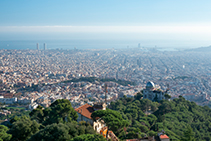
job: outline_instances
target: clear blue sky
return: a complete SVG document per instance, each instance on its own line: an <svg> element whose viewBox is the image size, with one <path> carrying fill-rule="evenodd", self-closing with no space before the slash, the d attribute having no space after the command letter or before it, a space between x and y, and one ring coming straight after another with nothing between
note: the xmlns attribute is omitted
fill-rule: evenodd
<svg viewBox="0 0 211 141"><path fill-rule="evenodd" d="M206 44L211 44L210 38L211 34L211 0L131 0L52 0L1 0L0 5L0 40L27 39L93 39L97 38L102 39L126 39L149 40L184 40L193 41L197 40L201 42L206 41Z"/></svg>
<svg viewBox="0 0 211 141"><path fill-rule="evenodd" d="M207 22L211 22L211 12L210 8L211 4L211 1L207 0L151 0L86 0L81 0L77 1L73 0L1 0L0 5L0 18L1 20L0 25L3 26L15 25L16 26L28 25L32 26L57 25L73 25L77 26L82 25L130 25L151 24L174 23Z"/></svg>

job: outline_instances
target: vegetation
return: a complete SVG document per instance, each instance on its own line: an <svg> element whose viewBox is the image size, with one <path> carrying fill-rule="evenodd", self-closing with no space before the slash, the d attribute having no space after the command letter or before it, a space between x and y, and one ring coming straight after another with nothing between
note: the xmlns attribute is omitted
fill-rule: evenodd
<svg viewBox="0 0 211 141"><path fill-rule="evenodd" d="M26 111L24 107L2 107L1 110L8 110L12 113L10 114L5 115L7 116L3 115L0 115L0 120L5 120L6 119L13 118L15 116L28 116L30 112L31 111Z"/></svg>
<svg viewBox="0 0 211 141"><path fill-rule="evenodd" d="M143 95L140 91L134 98L129 98L125 96L114 102L111 102L107 109L108 110L99 110L94 112L91 116L93 119L100 118L105 122L109 130L112 130L118 138L123 140L127 139L140 138L146 136L154 136L163 130L169 136L171 140L178 141L207 141L211 140L211 109L207 106L204 107L196 105L196 103L187 101L181 96L178 98L169 101L169 95L166 94L166 100L159 101L160 103L151 101L147 99L142 99ZM76 120L78 116L76 112L72 107L70 102L68 100L60 99L52 103L47 109L40 106L30 112L30 116L15 116L10 119L10 124L6 126L2 125L0 127L0 140L11 141L19 141L17 140L25 141L27 140L32 141L39 140L43 141L47 140L78 141L90 141L88 140L98 141L105 140L102 135L96 134L91 125L85 122L76 123ZM15 109L19 111L23 109Z"/></svg>
<svg viewBox="0 0 211 141"><path fill-rule="evenodd" d="M122 139L128 138L137 138L145 136L149 136L157 134L157 132L161 132L164 128L166 134L173 140L191 141L198 140L203 141L207 141L211 140L211 110L208 106L204 106L204 107L196 105L196 103L185 100L182 96L171 101L163 100L159 103L151 101L147 99L141 99L141 93L138 93L134 98L130 98L124 97L120 99L115 102L111 102L109 108L117 111L121 113L122 117L126 120L131 121L126 131L121 133L118 137ZM149 115L147 114L152 113Z"/></svg>
<svg viewBox="0 0 211 141"><path fill-rule="evenodd" d="M98 134L85 134L75 137L69 141L107 141L104 137Z"/></svg>
<svg viewBox="0 0 211 141"><path fill-rule="evenodd" d="M0 128L0 140L9 141L37 141L37 140L42 141L49 141L47 140L56 141L70 141L71 139L75 141L83 140L92 141L90 140L98 141L105 140L102 135L97 135L93 128L89 123L83 122L77 123L76 121L78 116L76 112L73 108L68 100L63 99L59 99L52 103L49 108L44 108L40 106L30 112L30 116L15 116L10 119L10 124L7 124L8 127L1 125Z"/></svg>
<svg viewBox="0 0 211 141"><path fill-rule="evenodd" d="M48 124L58 123L63 122L61 123L67 122L76 121L78 116L76 111L72 108L71 103L66 99L58 99L49 106L49 108L45 108L45 109L41 106L39 106L30 113L31 118L44 125L50 125Z"/></svg>
<svg viewBox="0 0 211 141"><path fill-rule="evenodd" d="M7 133L8 129L9 130L6 126L2 125L0 125L0 141L9 141L11 139L12 135Z"/></svg>
<svg viewBox="0 0 211 141"><path fill-rule="evenodd" d="M106 126L108 127L107 134L105 135L108 135L108 130L110 130L114 132L116 134L118 134L123 128L128 126L130 124L125 120L124 120L119 112L112 110L108 109L106 110L100 110L93 112L91 116L93 118L91 119L96 119L97 117L102 119L106 124ZM106 136L106 138L108 138L108 136Z"/></svg>
<svg viewBox="0 0 211 141"><path fill-rule="evenodd" d="M136 138L140 138L146 136L144 135L148 135L157 134L151 130L150 132L150 130L155 124L157 120L157 118L156 116L152 114L148 116L146 116L144 112L152 112L157 110L159 103L155 102L153 102L147 99L143 100L141 98L143 95L140 93L139 93L134 97L136 98L129 98L125 97L121 98L115 102L111 102L110 106L109 104L109 108L110 108L117 111L121 113L122 117L129 122L129 127L124 131L123 129L118 135L119 138L122 139L128 138L129 139Z"/></svg>
<svg viewBox="0 0 211 141"><path fill-rule="evenodd" d="M110 81L115 82L119 84L124 86L131 85L135 85L135 83L130 81L122 80L117 80L114 78L106 78L102 79L104 78L89 77L82 77L77 79L75 78L71 79L73 80L62 81L65 83L75 82L79 82L84 81L93 83L93 82L97 81L106 82Z"/></svg>
<svg viewBox="0 0 211 141"><path fill-rule="evenodd" d="M22 117L21 119L13 123L12 128L7 132L10 134L12 134L12 139L10 140L15 141L20 141L18 140L24 141L28 139L35 133L39 130L39 126L40 126L36 121L32 121L30 118L26 117Z"/></svg>
<svg viewBox="0 0 211 141"><path fill-rule="evenodd" d="M173 80L180 79L185 80L183 79L189 78L191 77L185 76L178 76L174 78L173 79Z"/></svg>

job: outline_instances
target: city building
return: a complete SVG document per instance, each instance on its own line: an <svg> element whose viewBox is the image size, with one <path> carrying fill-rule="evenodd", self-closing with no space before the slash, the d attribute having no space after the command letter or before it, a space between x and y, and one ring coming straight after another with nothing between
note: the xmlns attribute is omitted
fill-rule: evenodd
<svg viewBox="0 0 211 141"><path fill-rule="evenodd" d="M44 50L46 50L46 43L44 43Z"/></svg>
<svg viewBox="0 0 211 141"><path fill-rule="evenodd" d="M37 108L38 106L39 105L35 102L36 103L29 104L29 109L32 110Z"/></svg>
<svg viewBox="0 0 211 141"><path fill-rule="evenodd" d="M39 43L37 43L37 50L39 50Z"/></svg>
<svg viewBox="0 0 211 141"><path fill-rule="evenodd" d="M0 103L10 104L17 103L17 97L9 98L0 97Z"/></svg>

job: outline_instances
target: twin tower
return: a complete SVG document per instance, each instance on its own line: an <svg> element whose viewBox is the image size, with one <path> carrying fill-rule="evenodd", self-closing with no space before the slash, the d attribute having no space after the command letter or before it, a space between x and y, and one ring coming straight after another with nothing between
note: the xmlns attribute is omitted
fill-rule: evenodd
<svg viewBox="0 0 211 141"><path fill-rule="evenodd" d="M42 44L44 45L43 48L45 51L47 48L47 44L46 43ZM39 50L39 43L37 43L37 50Z"/></svg>

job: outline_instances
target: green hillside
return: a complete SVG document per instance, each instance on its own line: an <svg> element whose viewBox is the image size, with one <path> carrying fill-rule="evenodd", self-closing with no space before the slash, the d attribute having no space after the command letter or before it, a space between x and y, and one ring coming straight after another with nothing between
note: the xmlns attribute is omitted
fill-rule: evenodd
<svg viewBox="0 0 211 141"><path fill-rule="evenodd" d="M159 103L151 101L147 99L141 99L140 94L134 98L128 98L124 97L117 101L110 104L109 108L120 112L125 120L131 121L128 127L126 132L118 136L123 139L126 138L135 138L140 137L146 135L152 135L164 129L167 135L173 140L183 140L187 137L186 133L193 131L192 135L196 140L205 141L211 141L211 110L208 106L204 106L204 107L196 105L196 103L187 101L182 97L177 98L171 101L164 100ZM153 113L149 115L147 115L143 113Z"/></svg>
<svg viewBox="0 0 211 141"><path fill-rule="evenodd" d="M112 130L119 139L124 140L128 139L141 138L145 136L156 136L158 132L164 130L171 140L192 141L207 141L211 140L211 109L206 106L204 107L196 105L196 103L187 101L182 97L180 97L170 101L166 100L161 101L160 103L151 101L147 99L142 99L142 94L138 93L134 98L130 98L124 97L114 102L111 102L106 111L102 110L95 111L92 115L92 119L102 118L110 130ZM20 140L24 141L29 140L29 141L42 140L61 140L65 141L74 140L72 141L81 140L91 140L100 141L107 140L101 135L97 134L89 123L83 122L77 123L76 120L78 116L76 112L72 107L70 102L68 100L60 99L51 104L47 109L40 106L32 111L28 116L16 116L10 120L10 123L7 122L0 126L0 140L11 141L16 141Z"/></svg>

